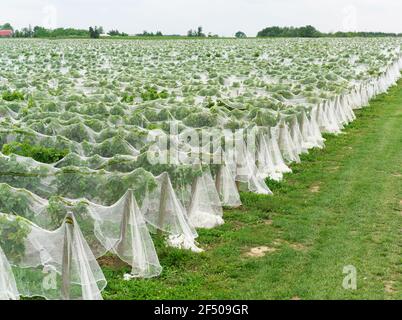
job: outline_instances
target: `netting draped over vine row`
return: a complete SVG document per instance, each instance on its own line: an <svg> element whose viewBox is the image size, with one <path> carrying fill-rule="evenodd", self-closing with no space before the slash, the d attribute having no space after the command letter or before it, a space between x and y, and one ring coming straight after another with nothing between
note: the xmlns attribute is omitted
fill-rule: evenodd
<svg viewBox="0 0 402 320"><path fill-rule="evenodd" d="M96 259L112 253L131 267L125 279L158 277L162 271L154 243L155 237L163 236L165 245L195 252L203 250L197 242L197 228L214 228L224 223L223 207L240 207L239 190L271 195L266 179L279 181L291 170L288 164L300 162L300 156L313 148L323 148L326 142L321 133L339 134L356 117L353 110L366 106L371 98L386 91L399 78L402 67L399 42L388 40L321 41L286 40L270 43L255 41L235 43L231 41L182 44L155 41L99 44L83 41L45 43L33 41L4 41L0 57L5 63L0 66L0 148L0 300L39 296L48 299L100 299L107 282ZM56 150L61 157L44 160L45 153ZM211 135L206 139L199 139L206 131ZM155 157L167 161L152 163ZM136 78L148 83L143 85Z"/></svg>

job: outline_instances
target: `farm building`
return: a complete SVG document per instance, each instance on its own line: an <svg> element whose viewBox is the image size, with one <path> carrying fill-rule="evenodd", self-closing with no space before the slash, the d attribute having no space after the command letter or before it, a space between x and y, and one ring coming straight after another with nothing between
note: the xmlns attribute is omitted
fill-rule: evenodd
<svg viewBox="0 0 402 320"><path fill-rule="evenodd" d="M11 30L0 30L0 37L11 37L13 35L13 31Z"/></svg>

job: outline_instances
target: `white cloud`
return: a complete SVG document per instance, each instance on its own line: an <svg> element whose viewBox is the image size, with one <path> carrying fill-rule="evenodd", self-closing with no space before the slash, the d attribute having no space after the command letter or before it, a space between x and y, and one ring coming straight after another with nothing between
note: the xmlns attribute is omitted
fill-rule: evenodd
<svg viewBox="0 0 402 320"><path fill-rule="evenodd" d="M3 4L0 13L0 23L9 21L18 28L29 25L41 25L50 19L58 26L66 27L68 26L86 28L90 25L101 25L108 29L115 28L130 33L138 33L144 30L153 31L160 30L167 34L184 34L189 29L202 25L206 31L223 35L232 35L240 29L250 35L254 35L264 27L272 25L292 25L297 26L311 24L323 31L332 31L344 29L348 27L366 31L371 30L393 32L402 32L402 28L399 22L402 9L402 2L395 0L197 0L75 0L14 0ZM50 11L43 9L50 6L58 11L54 18L45 15Z"/></svg>

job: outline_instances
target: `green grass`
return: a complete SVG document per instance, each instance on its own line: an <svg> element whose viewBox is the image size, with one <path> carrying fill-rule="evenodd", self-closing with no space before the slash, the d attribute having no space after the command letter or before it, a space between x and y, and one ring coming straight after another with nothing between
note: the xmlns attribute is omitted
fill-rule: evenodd
<svg viewBox="0 0 402 320"><path fill-rule="evenodd" d="M275 193L273 197L248 194L242 194L243 208L225 211L225 225L210 231L200 230L199 243L207 252L198 254L158 246L158 252L164 271L160 278L147 280L122 281L122 275L130 269L103 267L109 283L104 295L105 299L289 299L297 297L303 299L402 299L402 81L387 94L380 96L371 102L370 107L357 111L358 119L345 130L345 134L327 137L326 149L312 151L304 157L302 163L292 167L294 173L287 176L282 183L268 183ZM343 269L347 264L357 267L357 290L353 291L342 289ZM245 255L252 247L265 246L276 250L260 258L250 258Z"/></svg>

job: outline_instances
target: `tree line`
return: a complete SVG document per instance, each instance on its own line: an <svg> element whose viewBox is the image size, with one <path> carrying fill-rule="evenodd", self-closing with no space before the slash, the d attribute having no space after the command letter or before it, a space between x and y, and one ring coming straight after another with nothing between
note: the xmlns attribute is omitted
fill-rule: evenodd
<svg viewBox="0 0 402 320"><path fill-rule="evenodd" d="M307 38L330 37L401 37L402 33L397 34L397 33L371 32L345 32L325 33L321 32L311 25L299 27L282 27L276 26L264 28L264 29L258 32L257 37L296 37Z"/></svg>
<svg viewBox="0 0 402 320"><path fill-rule="evenodd" d="M187 33L187 37L194 37L203 38L210 37L208 38L214 37L212 38L217 38L220 36L216 34L208 33L208 35L204 33L203 28L204 27L200 26L199 27L193 30L194 29L190 29Z"/></svg>
<svg viewBox="0 0 402 320"><path fill-rule="evenodd" d="M13 30L13 37L20 38L98 38L104 33L104 29L100 26L90 27L87 29L63 28L49 29L39 26L33 27L30 25L19 30L13 28L9 22L5 24L0 26L0 30ZM125 33L117 30L110 30L107 34L111 36L129 36Z"/></svg>
<svg viewBox="0 0 402 320"><path fill-rule="evenodd" d="M318 30L314 26L309 25L300 27L285 27L273 26L265 28L257 33L257 37L264 37L279 38L277 37L288 38L298 37L305 38L334 37L402 37L402 33L367 32L344 32L324 33ZM21 30L14 30L10 23L0 25L0 30L11 30L14 32L13 36L19 38L95 38L99 38L105 34L103 27L92 26L87 29L63 28L49 29L39 26L22 28ZM193 38L220 37L218 35L210 33L206 34L201 25L198 28L192 29L187 32L186 36ZM155 32L142 31L144 32L134 35L140 37L161 37L166 36L160 31ZM116 29L112 29L106 35L117 37L127 37L127 33L121 32ZM235 35L236 38L246 38L247 36L244 32L238 31ZM174 36L180 37L179 34Z"/></svg>

